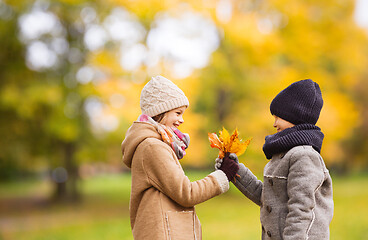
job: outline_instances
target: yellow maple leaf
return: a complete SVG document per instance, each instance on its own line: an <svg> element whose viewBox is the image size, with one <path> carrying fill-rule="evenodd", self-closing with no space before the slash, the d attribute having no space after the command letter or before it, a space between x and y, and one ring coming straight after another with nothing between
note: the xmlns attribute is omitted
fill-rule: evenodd
<svg viewBox="0 0 368 240"><path fill-rule="evenodd" d="M239 134L237 129L236 128L231 136L230 136L229 132L223 127L222 131L219 131L219 138L216 133L208 133L210 144L212 148L217 148L220 150L219 153L219 158L223 158L227 152L231 153L235 153L238 156L242 155L246 150L248 146L250 143L251 139L249 139L244 142L243 142L239 138Z"/></svg>

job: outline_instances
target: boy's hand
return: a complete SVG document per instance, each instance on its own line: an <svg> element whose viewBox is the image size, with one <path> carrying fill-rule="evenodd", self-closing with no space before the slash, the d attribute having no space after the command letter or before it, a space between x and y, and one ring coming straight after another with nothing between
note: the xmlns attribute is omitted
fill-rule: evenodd
<svg viewBox="0 0 368 240"><path fill-rule="evenodd" d="M215 163L215 169L218 170L219 170L223 161L224 160L220 158L216 158ZM237 163L239 163L239 161L237 155L234 153L230 153L229 156L229 158Z"/></svg>
<svg viewBox="0 0 368 240"><path fill-rule="evenodd" d="M239 169L238 163L238 159L236 155L237 154L231 153L232 154L226 153L224 158L223 159L217 158L216 161L215 168L223 171L226 175L229 181L233 180Z"/></svg>
<svg viewBox="0 0 368 240"><path fill-rule="evenodd" d="M229 156L229 158L236 162L236 163L240 163L239 162L237 155L234 153L230 153Z"/></svg>

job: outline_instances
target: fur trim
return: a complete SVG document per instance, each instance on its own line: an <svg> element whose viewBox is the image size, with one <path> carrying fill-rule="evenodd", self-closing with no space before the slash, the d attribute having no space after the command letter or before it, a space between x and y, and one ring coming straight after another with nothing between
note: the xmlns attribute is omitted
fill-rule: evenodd
<svg viewBox="0 0 368 240"><path fill-rule="evenodd" d="M221 193L224 193L228 191L229 189L229 182L226 175L223 171L219 170L213 171L210 175L214 176L219 184L221 189Z"/></svg>

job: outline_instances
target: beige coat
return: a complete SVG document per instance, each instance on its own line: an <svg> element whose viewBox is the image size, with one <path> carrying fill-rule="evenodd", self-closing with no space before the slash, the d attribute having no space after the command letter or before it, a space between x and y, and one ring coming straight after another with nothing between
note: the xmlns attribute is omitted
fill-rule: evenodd
<svg viewBox="0 0 368 240"><path fill-rule="evenodd" d="M226 175L221 171L215 171L208 176L192 183L185 174L174 152L171 147L162 141L161 137L157 132L154 126L148 123L134 122L128 131L122 145L123 161L131 169L132 179L132 183L130 203L130 212L131 226L134 239L139 240L145 239L156 240L182 239L184 240L201 239L201 226L198 218L196 214L194 206L211 198L227 191L229 187L229 185Z"/></svg>

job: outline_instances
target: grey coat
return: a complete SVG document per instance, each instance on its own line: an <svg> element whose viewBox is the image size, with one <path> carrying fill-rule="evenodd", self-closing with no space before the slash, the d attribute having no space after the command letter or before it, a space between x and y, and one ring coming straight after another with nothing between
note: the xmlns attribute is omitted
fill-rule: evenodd
<svg viewBox="0 0 368 240"><path fill-rule="evenodd" d="M331 178L322 158L319 153L310 146L298 146L293 148L284 154L274 155L264 168L264 181L263 183L247 168L243 164L239 164L240 168L234 184L242 193L255 203L260 206L260 216L262 227L262 239L272 239L297 240L301 239L316 240L320 240L329 239L329 226L332 219L334 203L333 204L332 182Z"/></svg>

